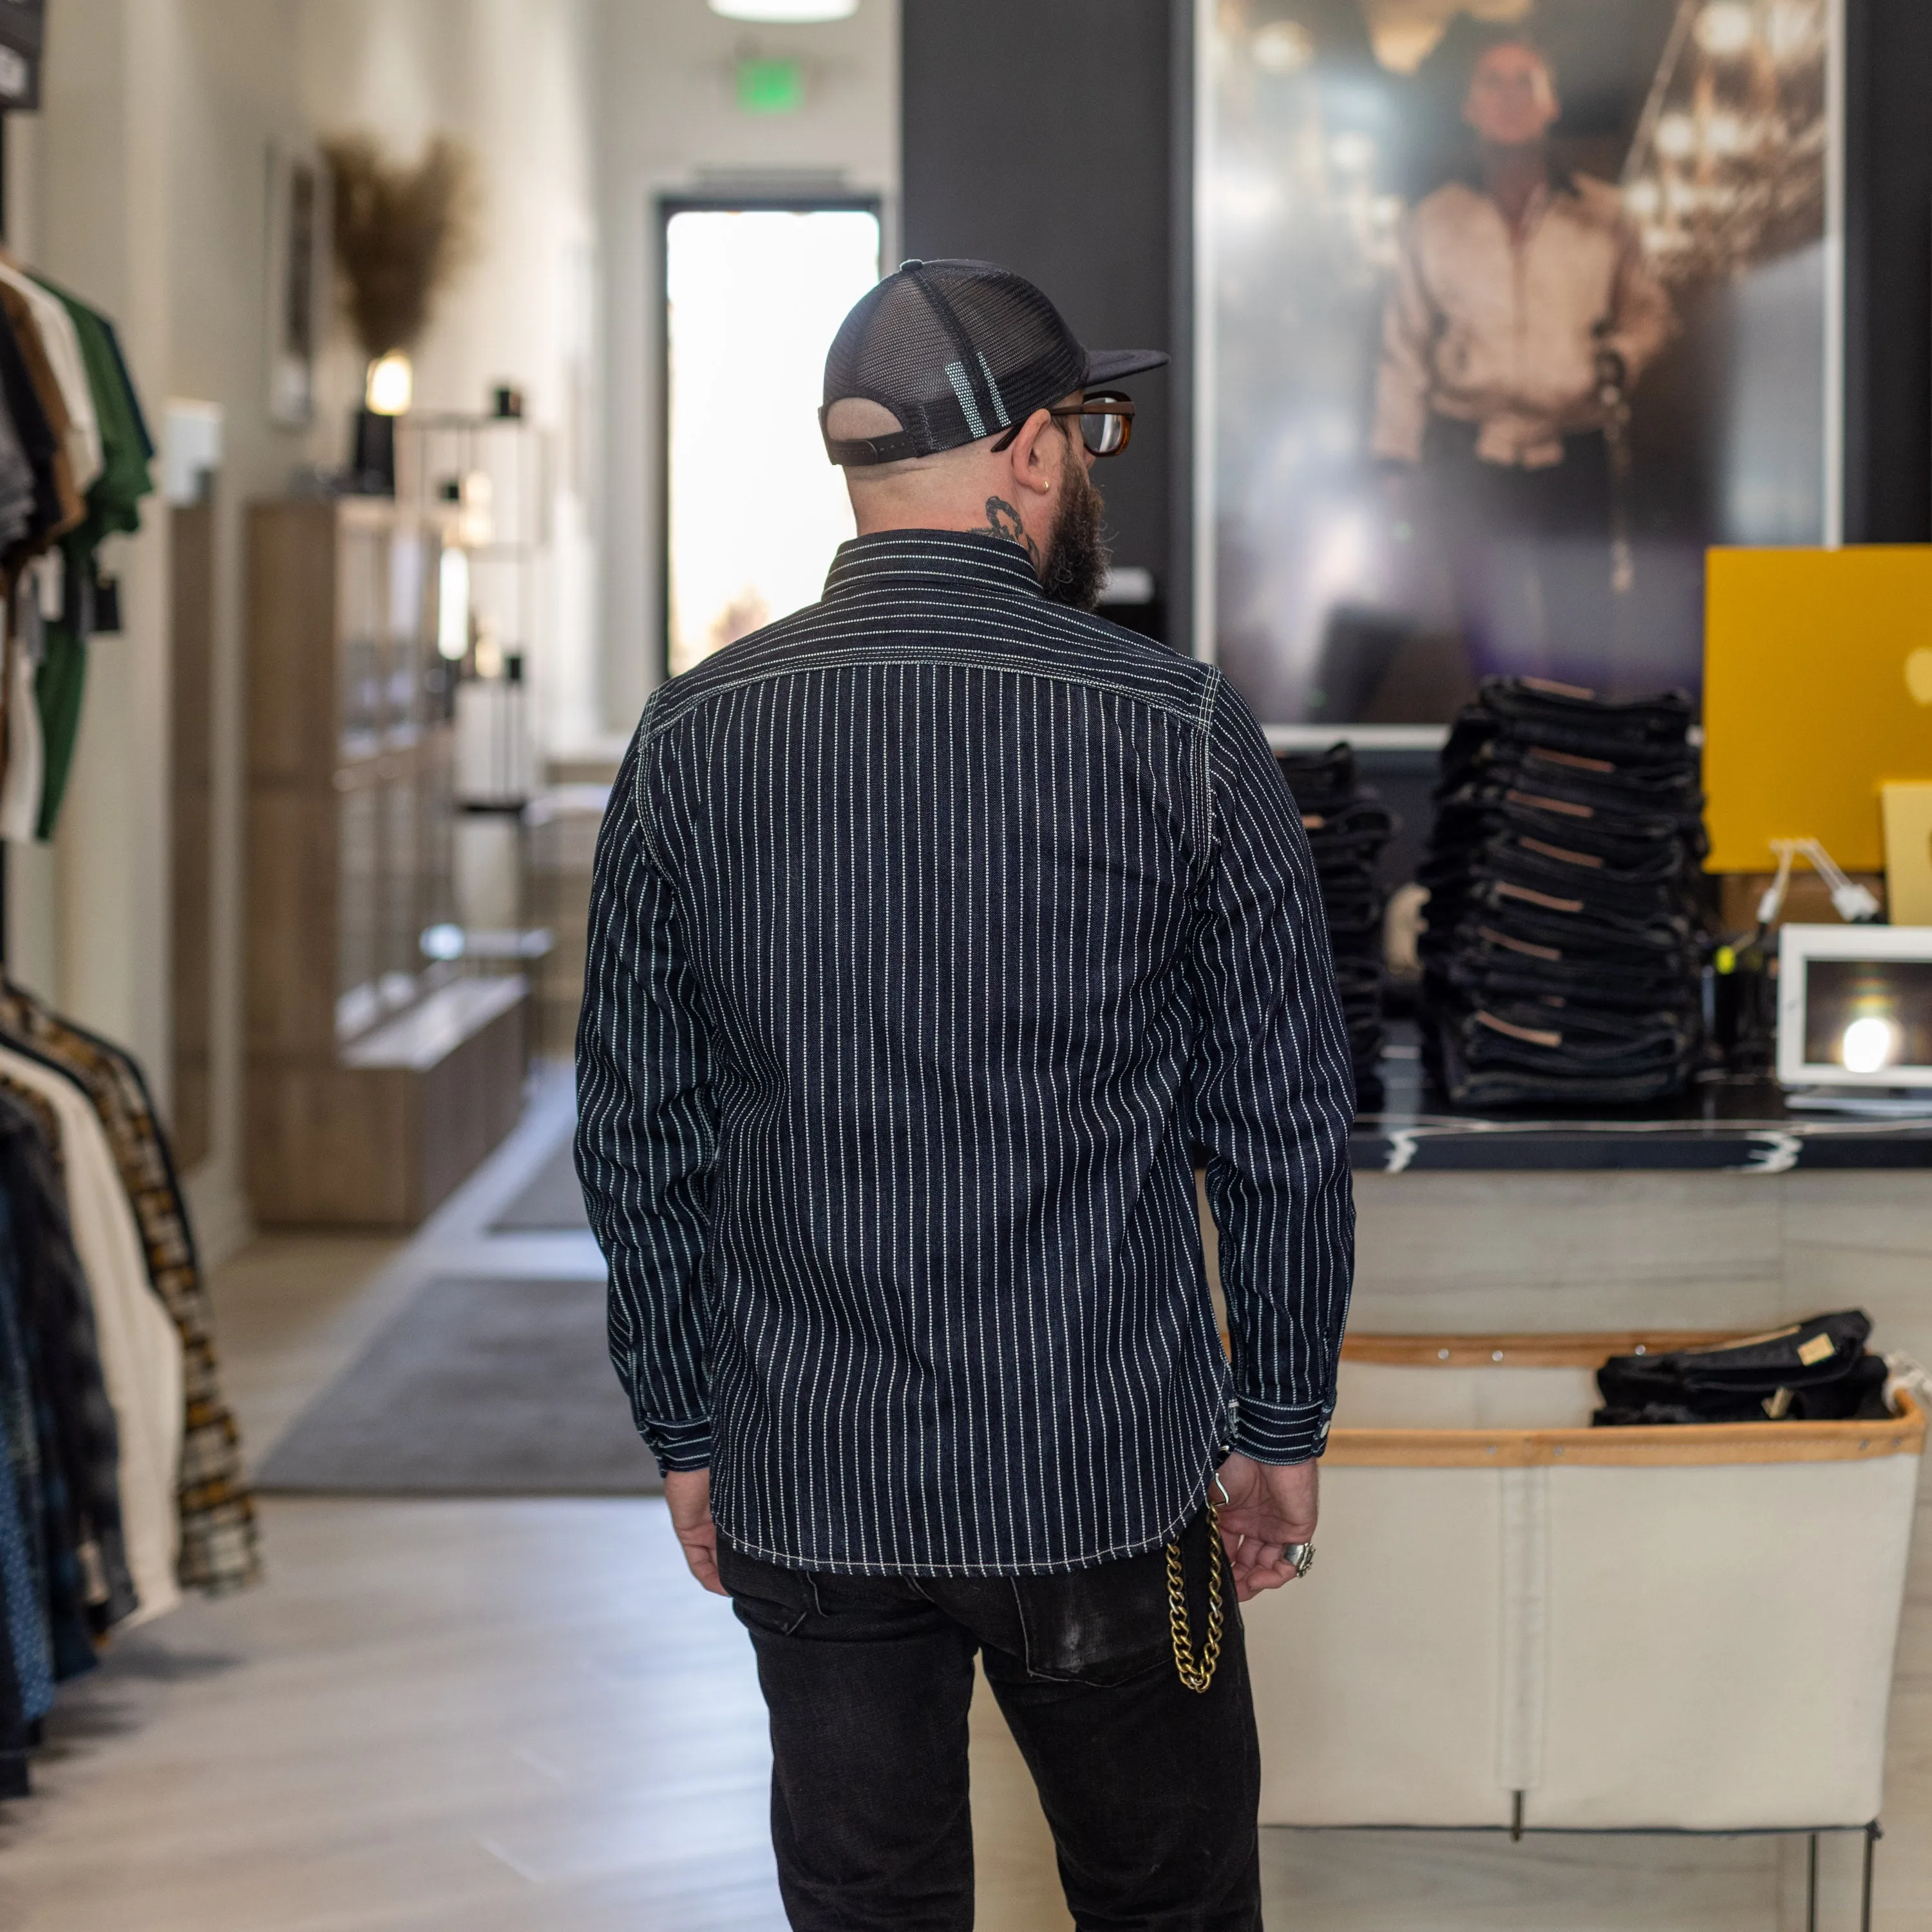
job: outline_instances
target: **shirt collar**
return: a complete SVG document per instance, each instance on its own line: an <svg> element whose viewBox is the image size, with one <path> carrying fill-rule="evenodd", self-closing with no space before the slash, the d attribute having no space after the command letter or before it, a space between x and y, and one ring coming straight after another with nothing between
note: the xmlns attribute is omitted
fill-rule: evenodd
<svg viewBox="0 0 1932 1932"><path fill-rule="evenodd" d="M825 583L827 598L894 584L916 583L1041 597L1042 587L1027 553L1015 542L990 532L902 530L856 537L839 546Z"/></svg>

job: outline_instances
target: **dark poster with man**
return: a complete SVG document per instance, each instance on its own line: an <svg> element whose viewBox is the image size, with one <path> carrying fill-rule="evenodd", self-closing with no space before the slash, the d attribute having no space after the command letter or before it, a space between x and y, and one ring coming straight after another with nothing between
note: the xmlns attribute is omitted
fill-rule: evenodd
<svg viewBox="0 0 1932 1932"><path fill-rule="evenodd" d="M1616 694L1699 684L1704 551L1714 543L1818 543L1832 534L1828 463L1828 276L1834 24L1831 0L1222 0L1204 5L1199 191L1204 496L1212 540L1202 613L1219 659L1272 725L1439 723L1484 675L1533 675Z"/></svg>

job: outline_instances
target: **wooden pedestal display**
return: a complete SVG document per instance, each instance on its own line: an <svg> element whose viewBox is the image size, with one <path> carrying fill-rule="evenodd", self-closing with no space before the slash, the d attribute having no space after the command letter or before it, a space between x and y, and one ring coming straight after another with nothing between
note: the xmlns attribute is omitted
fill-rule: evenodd
<svg viewBox="0 0 1932 1932"><path fill-rule="evenodd" d="M250 507L249 527L247 1178L256 1218L264 1225L414 1226L449 1194L515 1122L530 1048L529 988L522 977L466 978L424 956L423 934L454 919L450 667L436 655L439 584L449 523L379 500L262 502Z"/></svg>
<svg viewBox="0 0 1932 1932"><path fill-rule="evenodd" d="M330 1064L258 1064L251 1066L248 1094L249 1180L255 1216L265 1226L359 1225L414 1227L448 1196L513 1127L520 1108L530 1003L521 977L455 981Z"/></svg>

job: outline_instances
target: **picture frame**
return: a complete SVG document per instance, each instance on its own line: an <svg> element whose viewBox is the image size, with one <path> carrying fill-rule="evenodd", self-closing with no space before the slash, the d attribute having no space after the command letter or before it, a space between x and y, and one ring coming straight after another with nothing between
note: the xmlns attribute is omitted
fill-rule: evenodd
<svg viewBox="0 0 1932 1932"><path fill-rule="evenodd" d="M1196 0L1194 91L1195 631L1197 650L1221 664L1283 749L1347 737L1362 748L1432 749L1483 676L1534 675L1618 695L1700 686L1703 555L1715 544L1834 544L1842 519L1844 0ZM1590 404L1588 356L1541 426L1500 453L1543 465L1546 489L1522 466L1490 462L1488 392L1444 391L1436 355L1460 320L1421 271L1410 406L1430 430L1426 450L1400 449L1384 393L1392 294L1422 255L1419 210L1454 184L1475 206L1484 142L1467 118L1478 59L1514 41L1550 83L1546 204L1613 229L1661 300L1621 393L1622 447Z"/></svg>
<svg viewBox="0 0 1932 1932"><path fill-rule="evenodd" d="M268 154L265 284L266 405L270 421L284 429L305 430L314 420L316 366L329 322L331 286L330 189L327 164L312 144L272 143Z"/></svg>

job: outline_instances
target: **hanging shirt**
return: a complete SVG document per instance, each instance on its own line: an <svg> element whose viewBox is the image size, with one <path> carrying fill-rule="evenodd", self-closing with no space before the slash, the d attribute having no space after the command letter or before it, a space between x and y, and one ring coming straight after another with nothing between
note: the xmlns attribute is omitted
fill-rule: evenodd
<svg viewBox="0 0 1932 1932"><path fill-rule="evenodd" d="M0 557L13 550L27 536L34 524L36 496L35 476L17 430L4 388L0 388Z"/></svg>
<svg viewBox="0 0 1932 1932"><path fill-rule="evenodd" d="M84 496L102 472L103 456L100 428L81 347L73 321L63 303L8 261L0 256L0 282L16 290L28 304L42 336L50 364L59 386L69 419L65 441L76 489Z"/></svg>
<svg viewBox="0 0 1932 1932"><path fill-rule="evenodd" d="M56 460L64 468L66 460L34 383L20 335L4 302L0 302L0 392L32 477L34 498L28 526L14 544L0 554L0 565L13 568L42 548L62 521L64 508L56 470Z"/></svg>
<svg viewBox="0 0 1932 1932"><path fill-rule="evenodd" d="M0 1044L0 1072L46 1100L58 1119L74 1240L92 1295L104 1378L119 1432L122 1527L138 1606L127 1626L149 1619L178 1605L176 1493L182 1436L182 1352L178 1334L148 1282L136 1227L101 1126L85 1096L67 1077L14 1047Z"/></svg>
<svg viewBox="0 0 1932 1932"><path fill-rule="evenodd" d="M84 1090L100 1119L140 1228L151 1285L174 1321L183 1346L184 1431L179 1495L182 1543L178 1572L182 1584L216 1594L260 1580L254 1504L243 1470L238 1430L220 1389L211 1312L198 1263L184 1198L140 1069L130 1054L67 1021L24 990L0 982L0 1034L56 1064Z"/></svg>
<svg viewBox="0 0 1932 1932"><path fill-rule="evenodd" d="M103 471L87 493L86 518L62 540L68 570L63 610L46 627L45 651L35 682L45 748L45 774L37 830L43 841L52 836L70 771L84 692L88 632L100 544L110 535L134 532L140 526L140 502L153 488L148 463L155 452L111 323L67 292L45 283L40 285L66 308L80 346L94 404L103 448Z"/></svg>
<svg viewBox="0 0 1932 1932"><path fill-rule="evenodd" d="M103 1378L92 1302L74 1246L59 1158L59 1120L44 1097L0 1076L0 1189L8 1196L14 1253L20 1265L12 1282L34 1379L31 1416L40 1473L39 1514L48 1624L56 1679L64 1680L91 1670L97 1661L93 1640L132 1615L137 1600L127 1564L122 1524L118 1427Z"/></svg>
<svg viewBox="0 0 1932 1932"><path fill-rule="evenodd" d="M34 837L40 814L44 776L44 740L34 682L40 656L41 626L31 580L26 580L16 592L4 648L4 768L0 779L0 840L23 843Z"/></svg>
<svg viewBox="0 0 1932 1932"><path fill-rule="evenodd" d="M34 542L36 548L80 526L86 517L86 504L76 485L70 453L71 422L62 388L53 371L44 336L32 304L16 287L0 278L0 313L4 313L23 367L31 394L52 437L46 458L52 500L37 520ZM23 412L16 407L16 425Z"/></svg>
<svg viewBox="0 0 1932 1932"><path fill-rule="evenodd" d="M28 1724L44 1716L54 1700L51 1635L44 1596L40 1474L33 1420L31 1370L18 1304L11 1202L0 1187L0 1619L5 1624L8 1651L23 1718Z"/></svg>
<svg viewBox="0 0 1932 1932"><path fill-rule="evenodd" d="M88 516L75 536L93 546L110 534L132 532L140 527L140 502L154 488L148 464L155 453L131 379L111 325L106 318L58 286L35 278L36 285L64 309L76 334L98 428L101 457L100 472L85 490Z"/></svg>

